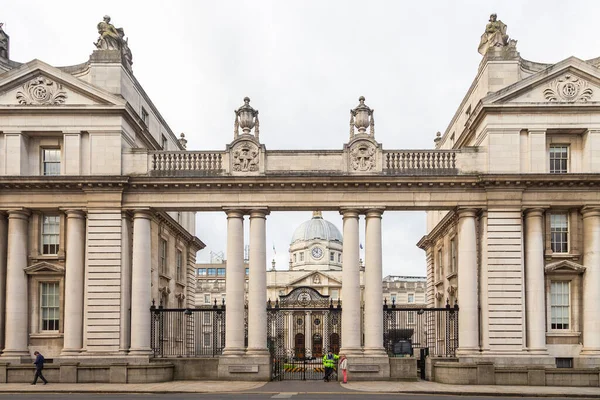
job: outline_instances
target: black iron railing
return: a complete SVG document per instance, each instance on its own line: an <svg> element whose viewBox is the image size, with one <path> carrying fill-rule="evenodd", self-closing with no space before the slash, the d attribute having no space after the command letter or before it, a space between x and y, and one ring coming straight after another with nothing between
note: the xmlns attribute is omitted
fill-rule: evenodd
<svg viewBox="0 0 600 400"><path fill-rule="evenodd" d="M383 326L384 334L384 346L389 356L403 356L414 355L418 357L421 349L426 349L426 354L433 357L455 357L458 344L458 307L456 303L453 308L449 304L444 308L431 308L399 307L394 304L390 305L384 303L384 322Z"/></svg>
<svg viewBox="0 0 600 400"><path fill-rule="evenodd" d="M151 346L154 357L214 357L220 355L225 345L225 304L217 305L216 300L214 305L191 309L168 309L151 306Z"/></svg>

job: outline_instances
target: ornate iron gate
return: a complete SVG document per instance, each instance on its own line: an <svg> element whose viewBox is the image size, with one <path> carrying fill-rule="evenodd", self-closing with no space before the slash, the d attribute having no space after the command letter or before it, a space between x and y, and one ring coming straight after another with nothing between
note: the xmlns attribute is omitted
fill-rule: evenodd
<svg viewBox="0 0 600 400"><path fill-rule="evenodd" d="M323 356L330 348L335 354L339 353L341 342L341 305L339 300L335 303L327 296L323 296L314 289L307 287L301 287L295 289L286 296L282 296L273 305L270 300L267 307L267 335L272 364L272 380L319 380L324 378L324 370L322 362ZM337 379L336 370L330 379Z"/></svg>

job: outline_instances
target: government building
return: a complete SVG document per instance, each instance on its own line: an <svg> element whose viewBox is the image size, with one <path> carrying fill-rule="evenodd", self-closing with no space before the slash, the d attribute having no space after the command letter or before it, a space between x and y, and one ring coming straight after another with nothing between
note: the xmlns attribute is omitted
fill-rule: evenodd
<svg viewBox="0 0 600 400"><path fill-rule="evenodd" d="M432 150L389 149L377 141L373 110L361 95L335 150L270 150L260 135L258 112L247 96L235 111L233 127L220 149L187 150L185 137L175 135L133 74L133 56L123 29L115 27L107 15L97 25L98 38L81 64L57 68L37 59L22 63L10 59L10 36L0 28L0 382L28 382L33 372L31 353L41 351L48 360L44 373L50 382L144 383L186 379L253 380L323 379L311 360L331 347L347 356L351 380L428 379L441 383L568 386L599 386L600 355L600 58L587 60L571 57L551 65L522 59L503 22L492 14L481 36L478 50L482 57L472 83L443 134L437 134ZM427 267L426 280L383 275L382 220L397 211L427 211L427 234L418 241ZM319 210L290 237L288 269L268 264L266 230L271 212ZM196 254L206 246L195 234L195 213L218 211L226 215L227 249L221 263L196 264ZM341 230L321 217L320 211L336 211L343 217Z"/></svg>

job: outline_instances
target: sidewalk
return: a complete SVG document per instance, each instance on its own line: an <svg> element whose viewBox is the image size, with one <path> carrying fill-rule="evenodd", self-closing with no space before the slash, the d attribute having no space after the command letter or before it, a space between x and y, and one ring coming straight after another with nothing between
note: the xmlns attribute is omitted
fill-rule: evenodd
<svg viewBox="0 0 600 400"><path fill-rule="evenodd" d="M449 385L424 381L416 382L393 382L389 381L375 382L350 382L346 386L335 382L327 383L316 381L258 382L236 381L177 381L152 384L60 384L62 383L44 385L40 384L33 386L27 383L20 383L0 384L0 393L59 393L63 392L80 393L216 393L221 392L256 393L346 393L350 391L390 393L456 395L500 396L504 395L521 397L525 396L587 398L600 398L600 387L542 387L520 386L483 386Z"/></svg>

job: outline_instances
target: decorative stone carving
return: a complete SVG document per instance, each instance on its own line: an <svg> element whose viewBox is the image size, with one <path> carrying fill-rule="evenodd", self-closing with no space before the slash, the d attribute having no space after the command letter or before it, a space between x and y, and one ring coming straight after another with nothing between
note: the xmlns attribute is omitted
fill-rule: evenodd
<svg viewBox="0 0 600 400"><path fill-rule="evenodd" d="M543 91L545 99L551 102L587 102L593 97L593 90L588 87L588 82L572 74L566 74L556 79L550 83L548 88Z"/></svg>
<svg viewBox="0 0 600 400"><path fill-rule="evenodd" d="M370 127L369 135L374 136L374 115L373 117L374 110L368 107L365 103L365 97L360 95L359 100L359 105L355 108L350 111L351 115L350 124L350 138L352 139L355 134L355 129L358 130L358 134L367 134L366 129Z"/></svg>
<svg viewBox="0 0 600 400"><path fill-rule="evenodd" d="M359 171L363 172L370 171L375 167L376 163L375 157L376 153L376 149L374 145L367 141L361 141L356 143L351 147L350 152L350 166L353 171Z"/></svg>
<svg viewBox="0 0 600 400"><path fill-rule="evenodd" d="M254 135L257 141L259 140L259 129L258 110L253 109L249 104L250 100L249 96L244 98L244 103L241 107L234 111L235 115L234 134L234 139L237 139L239 136L239 129L241 126L243 134L250 134L251 130L254 129Z"/></svg>
<svg viewBox="0 0 600 400"><path fill-rule="evenodd" d="M478 48L479 53L485 56L489 49L495 47L504 47L509 45L509 37L506 32L508 26L498 19L495 13L490 15L489 21L485 28L485 32L482 34ZM516 46L516 41L513 42Z"/></svg>
<svg viewBox="0 0 600 400"><path fill-rule="evenodd" d="M441 292L436 292L435 297L438 301L443 299L444 297L443 293Z"/></svg>
<svg viewBox="0 0 600 400"><path fill-rule="evenodd" d="M457 289L456 286L452 286L452 285L447 288L447 291L450 296L454 296L456 292Z"/></svg>
<svg viewBox="0 0 600 400"><path fill-rule="evenodd" d="M313 283L316 284L320 284L321 282L320 277L319 275L315 275L313 278Z"/></svg>
<svg viewBox="0 0 600 400"><path fill-rule="evenodd" d="M9 59L9 36L4 32L2 28L4 24L0 22L0 58Z"/></svg>
<svg viewBox="0 0 600 400"><path fill-rule="evenodd" d="M110 22L111 18L107 15L105 15L102 22L98 23L97 27L99 35L98 41L93 44L100 50L117 50L121 52L122 60L123 64L129 69L131 69L132 61L132 54L128 44L128 39L125 39L125 34L123 28L115 28Z"/></svg>
<svg viewBox="0 0 600 400"><path fill-rule="evenodd" d="M33 79L24 84L22 90L17 92L16 97L19 103L25 105L55 105L64 104L67 98L67 93L61 89L63 86L47 78L39 76Z"/></svg>
<svg viewBox="0 0 600 400"><path fill-rule="evenodd" d="M237 144L233 149L232 154L233 164L232 168L234 172L254 172L258 171L259 161L259 150L257 145L247 141Z"/></svg>

